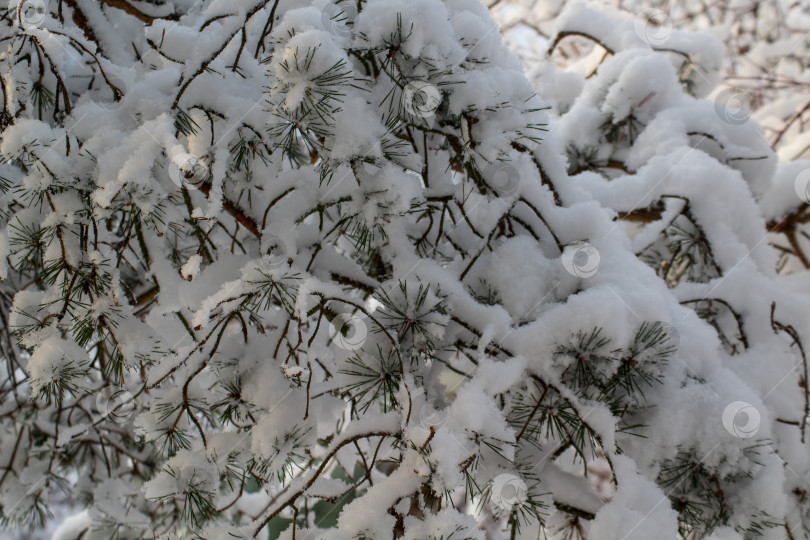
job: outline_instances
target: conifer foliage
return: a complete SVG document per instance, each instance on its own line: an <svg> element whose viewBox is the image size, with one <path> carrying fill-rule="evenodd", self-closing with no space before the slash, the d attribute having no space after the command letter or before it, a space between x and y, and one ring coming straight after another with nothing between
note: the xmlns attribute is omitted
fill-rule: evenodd
<svg viewBox="0 0 810 540"><path fill-rule="evenodd" d="M807 366L804 347L807 301L776 281L754 197L773 156L760 157L756 129L701 117L708 105L689 95L692 70L677 70L641 37L615 43L613 59L557 125L558 102L537 96L479 0L179 0L167 4L121 0L12 0L0 21L0 85L3 91L0 223L0 338L0 527L42 530L55 514L72 513L59 530L62 538L486 539L547 536L596 539L810 537ZM684 113L726 150L748 152L732 158L661 136ZM743 217L718 211L732 194ZM694 69L713 68L709 44L707 57L696 54ZM661 75L651 88L638 82L644 69ZM620 164L629 177L617 180L602 170ZM672 174L671 190L645 190ZM700 197L715 182L716 197Z"/></svg>

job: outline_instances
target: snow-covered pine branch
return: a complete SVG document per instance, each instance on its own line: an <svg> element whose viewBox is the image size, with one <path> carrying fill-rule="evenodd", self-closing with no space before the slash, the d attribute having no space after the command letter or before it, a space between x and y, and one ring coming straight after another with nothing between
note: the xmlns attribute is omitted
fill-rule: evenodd
<svg viewBox="0 0 810 540"><path fill-rule="evenodd" d="M687 92L711 100L730 122L743 123L750 117L761 125L768 143L780 158L778 169L765 193L760 194L758 201L780 258L778 265L779 273L796 273L810 269L807 232L810 174L810 132L807 128L810 117L810 70L806 60L810 53L810 16L806 5L791 0L719 2L706 3L699 0L620 0L614 4L628 14L620 24L615 21L616 9L605 9L604 2L591 2L587 17L581 11L586 4L580 1L534 0L499 0L490 4L508 43L528 68L530 78L548 99L562 88L560 106L569 107L578 87L572 72L588 76L612 54L611 44L619 40L616 24L634 29L637 36L673 61ZM697 34L683 33L684 30L707 32L723 42L723 62L714 67L704 66L707 51L717 48ZM566 71L560 80L545 76L548 59ZM742 156L729 156L733 161L756 159Z"/></svg>
<svg viewBox="0 0 810 540"><path fill-rule="evenodd" d="M684 91L686 73L620 19L560 16L560 31L601 31L613 54L588 80L550 69L537 95L479 0L374 0L362 1L224 0L153 3L13 0L2 21L2 226L0 507L4 526L44 530L52 512L72 512L58 538L177 538L470 539L536 537L540 534L599 539L808 537L806 299L775 276L776 253L765 243L766 225L755 199L769 187L777 161L754 124L723 121L713 106ZM677 46L715 81L721 52L711 40L683 35ZM564 27L582 20L598 20L594 28Z"/></svg>

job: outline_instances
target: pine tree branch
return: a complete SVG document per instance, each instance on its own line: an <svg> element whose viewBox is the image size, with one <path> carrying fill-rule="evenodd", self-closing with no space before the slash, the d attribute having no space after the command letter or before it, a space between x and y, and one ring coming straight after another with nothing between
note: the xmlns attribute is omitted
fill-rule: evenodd
<svg viewBox="0 0 810 540"><path fill-rule="evenodd" d="M785 325L775 320L774 316L776 305L775 301L771 305L770 316L770 320L773 331L776 333L780 331L786 333L793 341L799 350L802 359L803 373L803 378L800 382L800 388L802 389L804 405L804 414L800 424L801 440L804 444L807 423L810 416L810 382L808 378L810 375L810 369L808 366L808 362L806 353L799 335L795 328L791 325Z"/></svg>
<svg viewBox="0 0 810 540"><path fill-rule="evenodd" d="M153 16L143 12L125 0L100 0L105 4L109 6L125 12L134 17L143 23L150 24L157 20L179 20L179 16L175 14L172 14L164 16Z"/></svg>
<svg viewBox="0 0 810 540"><path fill-rule="evenodd" d="M614 50L603 43L597 38L585 32L579 31L562 31L557 34L550 47L549 47L547 55L550 56L562 40L570 36L579 36L588 39L601 47L611 55L615 54Z"/></svg>
<svg viewBox="0 0 810 540"><path fill-rule="evenodd" d="M561 207L562 203L559 193L544 169L541 163L529 148L517 142L512 142L511 145L517 151L531 155L532 160L540 175L542 184L550 190L553 196L556 205Z"/></svg>
<svg viewBox="0 0 810 540"><path fill-rule="evenodd" d="M270 0L264 0L257 3L254 7L247 11L242 25L225 39L223 43L213 54L203 61L194 74L184 81L181 81L180 87L171 106L171 110L177 110L180 100L185 93L187 89L195 79L205 72L210 64L224 51L233 39L250 20L254 15L268 4Z"/></svg>
<svg viewBox="0 0 810 540"><path fill-rule="evenodd" d="M256 537L269 522L284 509L294 503L296 499L306 492L306 491L321 475L334 456L345 446L361 439L375 437L391 437L398 438L401 434L400 430L372 429L372 430L336 440L330 445L330 449L326 452L319 466L305 478L300 478L296 483L295 489L273 508L267 510L264 516L254 521L252 537Z"/></svg>
<svg viewBox="0 0 810 540"><path fill-rule="evenodd" d="M233 202L225 196L223 196L222 204L225 211L235 218L238 223L258 238L261 238L261 232L254 218L248 215ZM198 188L208 198L210 191L210 185L206 183L202 183Z"/></svg>
<svg viewBox="0 0 810 540"><path fill-rule="evenodd" d="M586 520L591 521L595 518L595 514L579 508L566 504L554 501L554 506L558 510L563 512Z"/></svg>
<svg viewBox="0 0 810 540"><path fill-rule="evenodd" d="M745 349L749 348L748 338L744 328L744 321L741 315L725 300L718 298L700 298L696 299L686 300L679 302L683 305L692 303L707 302L710 304L716 302L726 307L734 318L740 335L741 340Z"/></svg>

